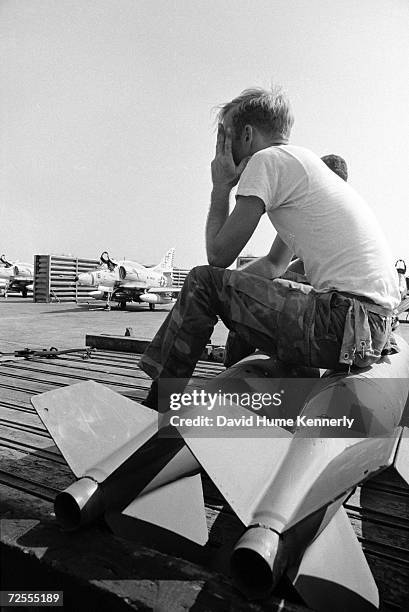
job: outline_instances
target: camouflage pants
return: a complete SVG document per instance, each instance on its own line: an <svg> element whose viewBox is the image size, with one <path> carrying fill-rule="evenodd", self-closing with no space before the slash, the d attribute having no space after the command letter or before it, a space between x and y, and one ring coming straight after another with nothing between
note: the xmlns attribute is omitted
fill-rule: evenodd
<svg viewBox="0 0 409 612"><path fill-rule="evenodd" d="M241 360L255 352L257 347L249 343L241 336L234 331L229 331L225 347L224 364L227 369ZM299 273L288 270L279 278L290 280L304 284L309 284L304 274Z"/></svg>
<svg viewBox="0 0 409 612"><path fill-rule="evenodd" d="M195 366L212 334L218 314L228 329L233 331L250 346L261 349L287 363L325 368L333 368L337 364L342 343L344 323L350 300L336 293L319 294L309 285L280 278L272 280L234 270L227 270L210 266L199 266L191 270L186 279L177 301L142 357L140 367L154 380L161 378L190 378Z"/></svg>

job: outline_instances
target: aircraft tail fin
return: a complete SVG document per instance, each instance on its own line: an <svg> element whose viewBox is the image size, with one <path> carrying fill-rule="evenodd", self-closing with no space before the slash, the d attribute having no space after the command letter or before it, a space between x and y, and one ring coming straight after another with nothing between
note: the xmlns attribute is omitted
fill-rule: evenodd
<svg viewBox="0 0 409 612"><path fill-rule="evenodd" d="M170 249L166 252L166 253L162 259L159 264L154 267L153 270L164 272L172 272L174 263L174 259L175 249L174 247Z"/></svg>
<svg viewBox="0 0 409 612"><path fill-rule="evenodd" d="M325 528L307 549L298 566L287 571L288 576L299 594L307 605L318 612L326 612L330 609L334 612L341 612L348 610L359 612L372 612L378 609L379 603L379 597L376 584L361 547L344 509L341 507Z"/></svg>

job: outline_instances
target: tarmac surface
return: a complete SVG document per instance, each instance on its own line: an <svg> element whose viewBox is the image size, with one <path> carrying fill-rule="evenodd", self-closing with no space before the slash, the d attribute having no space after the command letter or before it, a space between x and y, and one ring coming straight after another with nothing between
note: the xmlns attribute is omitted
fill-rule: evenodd
<svg viewBox="0 0 409 612"><path fill-rule="evenodd" d="M99 350L93 359L83 361L79 355L66 355L54 361L41 359L8 361L2 365L0 392L0 424L2 441L0 445L0 495L2 507L2 530L0 546L5 568L3 580L8 590L64 590L64 610L98 612L145 610L253 610L300 612L307 609L280 596L259 606L242 600L222 572L217 573L199 559L170 554L161 540L157 546L150 538L152 532L137 533L136 541L111 536L100 524L75 533L65 532L56 526L52 514L52 502L56 493L72 483L72 474L45 432L30 403L33 395L89 379L96 380L140 402L151 382L136 366L139 356L135 354L118 354ZM345 506L352 525L361 542L370 568L379 587L383 612L409 609L405 604L408 594L408 524L409 500L407 486L394 470L386 470L355 491ZM153 311L143 306L131 305L129 310L89 310L74 303L37 304L11 295L7 300L0 298L0 351L8 352L26 347L37 348L84 348L86 333L123 335L126 327L132 327L135 337L150 339L168 313L169 307ZM214 488L205 487L206 515L210 535L209 552L220 560L242 531L242 524L224 505ZM221 365L202 361L197 372L204 380L214 376ZM227 331L219 322L212 343L224 343ZM409 324L401 323L400 332L409 342Z"/></svg>
<svg viewBox="0 0 409 612"><path fill-rule="evenodd" d="M24 299L18 296L11 296L7 298L0 298L0 354L28 347L39 349L54 347L59 349L84 348L86 334L106 334L123 336L127 327L132 327L133 335L139 339L151 340L172 307L166 305L150 311L146 305L132 304L128 305L126 310L120 310L114 307L109 312L97 303L89 309L87 305L78 305L72 302L58 303L33 303L30 298ZM224 345L227 337L228 331L221 321L216 326L210 342L216 345ZM409 324L402 322L399 327L401 334L409 344Z"/></svg>
<svg viewBox="0 0 409 612"><path fill-rule="evenodd" d="M133 335L139 339L152 339L171 308L170 306L157 307L154 311L150 311L147 305L129 304L126 310L119 310L114 306L110 312L95 303L89 310L87 305L78 305L72 302L58 303L34 303L30 298L24 299L18 296L10 296L8 299L0 298L0 354L24 348L41 349L53 346L59 349L84 348L86 334L106 334L123 336L127 327L132 327ZM228 331L220 321L216 327L210 343L224 346Z"/></svg>

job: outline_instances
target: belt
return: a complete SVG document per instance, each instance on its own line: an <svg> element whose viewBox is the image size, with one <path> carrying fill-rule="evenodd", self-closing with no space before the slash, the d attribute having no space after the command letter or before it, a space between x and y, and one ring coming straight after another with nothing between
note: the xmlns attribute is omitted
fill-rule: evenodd
<svg viewBox="0 0 409 612"><path fill-rule="evenodd" d="M385 317L391 317L394 315L392 310L375 303L375 302L366 296L362 296L345 292L337 292L341 295L348 298L353 300L357 300L364 305L367 311L375 313Z"/></svg>

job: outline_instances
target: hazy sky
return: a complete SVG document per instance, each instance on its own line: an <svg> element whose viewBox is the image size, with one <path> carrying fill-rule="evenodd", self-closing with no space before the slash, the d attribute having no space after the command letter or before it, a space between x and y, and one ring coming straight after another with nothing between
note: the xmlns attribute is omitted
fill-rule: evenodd
<svg viewBox="0 0 409 612"><path fill-rule="evenodd" d="M1 223L0 251L12 259L26 259L37 253L67 254L97 258L102 251L154 264L170 246L176 246L176 265L188 267L205 262L204 227L210 195L210 162L214 154L215 132L213 108L248 87L278 81L289 91L296 119L291 142L313 149L318 155L336 152L348 160L351 184L368 200L385 230L394 258L405 257L409 265L409 35L409 2L405 0L0 0L1 76L0 115L0 201ZM276 232L265 218L245 252L262 255L269 247Z"/></svg>

